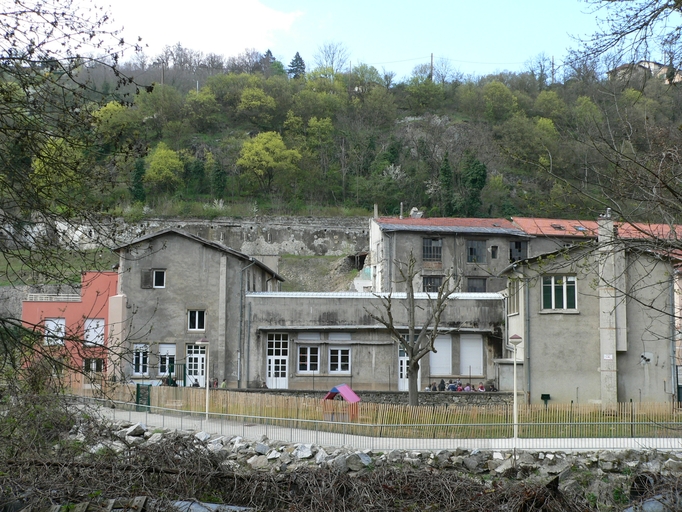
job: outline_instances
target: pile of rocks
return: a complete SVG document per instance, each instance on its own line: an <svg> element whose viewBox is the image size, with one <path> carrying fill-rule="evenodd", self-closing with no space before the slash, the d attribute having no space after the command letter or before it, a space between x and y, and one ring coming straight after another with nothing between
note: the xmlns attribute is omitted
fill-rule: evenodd
<svg viewBox="0 0 682 512"><path fill-rule="evenodd" d="M666 476L682 476L682 452L661 452L653 450L605 451L572 453L556 452L517 452L515 457L511 452L458 449L454 450L422 451L394 450L387 452L358 451L349 446L335 447L273 441L264 436L257 440L247 440L240 436L218 436L203 432L157 429L151 430L141 423L114 422L108 426L114 435L108 440L101 440L87 449L92 453L106 448L119 453L143 446L177 441L178 437L191 438L196 449L216 453L223 459L223 464L236 471L252 470L280 472L314 466L344 472L359 472L385 465L408 465L414 468L426 467L446 470L450 469L477 475L489 474L510 477L523 477L529 475L552 477L570 472L575 479L590 474L597 476L648 473ZM70 435L72 439L84 442L87 436L75 428Z"/></svg>

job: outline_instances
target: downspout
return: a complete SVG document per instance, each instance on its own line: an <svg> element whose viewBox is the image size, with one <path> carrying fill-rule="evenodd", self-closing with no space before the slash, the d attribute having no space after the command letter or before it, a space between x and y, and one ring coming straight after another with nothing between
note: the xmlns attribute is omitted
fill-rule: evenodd
<svg viewBox="0 0 682 512"><path fill-rule="evenodd" d="M247 307L248 307L247 323L246 354L246 365L245 369L247 388L250 376L249 368L250 368L249 362L250 360L250 341L251 319L251 303L248 303Z"/></svg>
<svg viewBox="0 0 682 512"><path fill-rule="evenodd" d="M392 234L386 233L385 234L388 239L388 247L387 270L387 275L388 281L387 285L386 290L382 290L382 292L386 292L386 291L390 293L392 290L392 284L393 282L392 277L393 271L392 273L393 259L393 239Z"/></svg>
<svg viewBox="0 0 682 512"><path fill-rule="evenodd" d="M671 391L673 402L677 401L678 397L676 397L678 386L677 378L676 354L677 336L676 323L677 311L675 297L676 299L675 288L676 273L674 270L670 280L670 301L673 313L670 320L671 338L670 351L671 349Z"/></svg>
<svg viewBox="0 0 682 512"><path fill-rule="evenodd" d="M523 279L524 285L524 313L525 317L524 328L524 352L525 356L524 369L526 376L526 397L527 403L530 403L531 393L530 358L530 319L529 302L530 298L529 285L529 278Z"/></svg>
<svg viewBox="0 0 682 512"><path fill-rule="evenodd" d="M237 375L238 383L238 388L242 388L241 369L242 364L243 342L244 320L244 302L245 292L243 284L244 284L244 271L256 264L256 260L250 259L252 260L250 264L242 268L240 274L240 292L239 323L239 334ZM248 359L246 363L248 367ZM248 387L248 380L247 385Z"/></svg>

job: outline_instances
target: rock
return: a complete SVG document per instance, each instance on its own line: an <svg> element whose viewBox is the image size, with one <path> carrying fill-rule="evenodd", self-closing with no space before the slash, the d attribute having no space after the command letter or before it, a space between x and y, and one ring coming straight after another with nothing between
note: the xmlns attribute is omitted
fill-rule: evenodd
<svg viewBox="0 0 682 512"><path fill-rule="evenodd" d="M296 458L300 460L301 459L308 459L313 457L312 444L300 444L295 450L292 455Z"/></svg>
<svg viewBox="0 0 682 512"><path fill-rule="evenodd" d="M126 436L125 441L128 445L133 446L141 445L142 444L146 443L145 437L141 436Z"/></svg>
<svg viewBox="0 0 682 512"><path fill-rule="evenodd" d="M340 473L345 473L348 471L348 467L346 463L346 455L341 454L334 458L331 464L332 468Z"/></svg>
<svg viewBox="0 0 682 512"><path fill-rule="evenodd" d="M281 453L277 450L273 449L268 452L266 456L268 460L273 460L278 459L281 457Z"/></svg>
<svg viewBox="0 0 682 512"><path fill-rule="evenodd" d="M402 451L398 450L392 450L386 455L386 459L390 462L393 463L401 461L404 457L404 455Z"/></svg>
<svg viewBox="0 0 682 512"><path fill-rule="evenodd" d="M140 436L144 435L144 434L147 429L146 425L142 423L137 423L125 429L125 436Z"/></svg>
<svg viewBox="0 0 682 512"><path fill-rule="evenodd" d="M317 453L315 457L315 461L317 464L321 464L327 460L328 455L324 449L320 448Z"/></svg>
<svg viewBox="0 0 682 512"><path fill-rule="evenodd" d="M489 467L493 463L498 463L497 467L489 469L493 469L498 474L503 474L508 470L513 467L514 463L513 458L511 457L503 461L495 460L491 460L487 463Z"/></svg>
<svg viewBox="0 0 682 512"><path fill-rule="evenodd" d="M354 471L359 471L365 468L371 464L371 458L364 453L360 452L356 452L351 454L346 457L346 464L349 470Z"/></svg>
<svg viewBox="0 0 682 512"><path fill-rule="evenodd" d="M255 455L247 460L247 465L248 464L254 469L258 470L269 469L269 462L266 456L260 455Z"/></svg>
<svg viewBox="0 0 682 512"><path fill-rule="evenodd" d="M201 442L205 442L209 440L212 436L206 432L202 431L201 432L197 432L194 436L195 438Z"/></svg>
<svg viewBox="0 0 682 512"><path fill-rule="evenodd" d="M256 453L263 455L267 454L270 450L270 447L266 444L260 442L256 444L255 449Z"/></svg>

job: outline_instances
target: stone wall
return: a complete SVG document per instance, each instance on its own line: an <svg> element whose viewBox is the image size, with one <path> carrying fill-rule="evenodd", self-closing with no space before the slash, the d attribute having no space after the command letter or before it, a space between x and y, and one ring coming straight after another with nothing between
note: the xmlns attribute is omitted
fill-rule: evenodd
<svg viewBox="0 0 682 512"><path fill-rule="evenodd" d="M468 405L473 404L478 405L507 403L511 406L513 402L513 394L508 392L458 392L419 392L419 404L435 406L446 405ZM357 391L362 401L373 403L396 404L408 405L409 401L408 392L372 391ZM315 398L322 399L328 391L272 389L240 389L239 392L248 393Z"/></svg>

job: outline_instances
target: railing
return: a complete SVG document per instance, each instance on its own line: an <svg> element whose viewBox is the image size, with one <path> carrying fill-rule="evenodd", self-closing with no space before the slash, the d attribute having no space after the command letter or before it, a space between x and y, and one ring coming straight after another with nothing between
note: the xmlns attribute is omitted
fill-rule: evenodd
<svg viewBox="0 0 682 512"><path fill-rule="evenodd" d="M40 302L80 302L82 297L78 294L38 294L32 293L27 296L27 301Z"/></svg>
<svg viewBox="0 0 682 512"><path fill-rule="evenodd" d="M315 430L381 438L460 439L508 439L513 437L513 414L510 404L479 405L415 406L359 402L356 409L351 409L345 401L263 394L256 394L212 388L209 392L209 412L217 417L287 428L306 428L314 424ZM525 405L519 406L518 435L519 439L618 439L629 438L682 439L681 410L671 403L638 403L631 402L604 406L593 404ZM206 414L206 389L198 388L151 386L150 391L149 410L168 411L174 415ZM136 386L127 384L114 386L103 382L98 385L80 386L79 396L103 397L122 402L135 402ZM343 421L324 421L331 418Z"/></svg>
<svg viewBox="0 0 682 512"><path fill-rule="evenodd" d="M105 405L99 409L102 415L112 420L134 423L139 422L145 423L149 428L189 431L203 431L230 439L237 435L252 441L265 437L269 439L292 443L302 443L334 447L349 446L355 449L385 452L395 449L429 451L467 449L507 450L516 449L531 451L648 450L679 451L682 447L682 439L677 437L651 437L521 438L514 440L511 436L474 438L462 437L431 437L432 433L440 429L448 429L455 434L462 425L425 424L415 425L391 425L371 423L363 424L231 414L223 414L176 410L152 406L141 408L135 404L95 400L97 404ZM490 424L472 424L466 426L477 432L488 432L492 436L500 432L489 430ZM512 424L494 425L508 434L512 432ZM535 425L523 423L519 425L521 432L526 432ZM631 424L622 424L620 431L629 428ZM414 437L403 437L408 430Z"/></svg>

